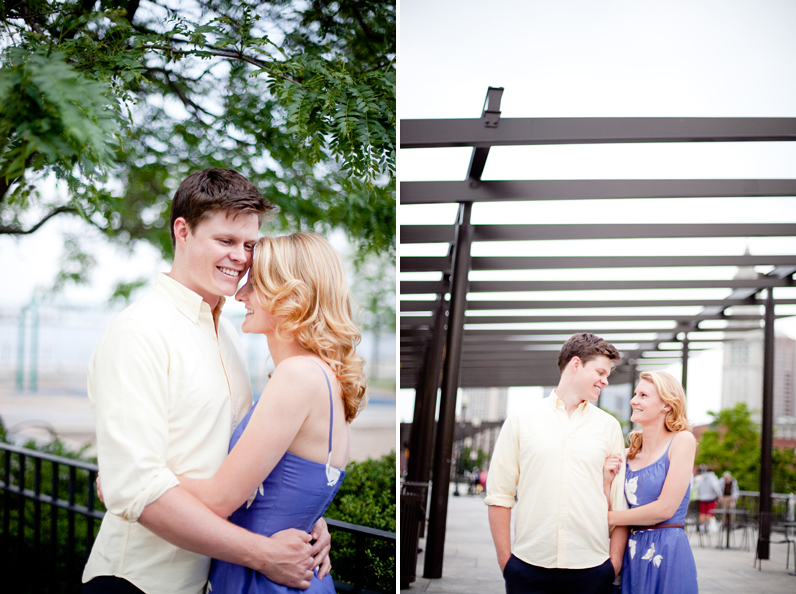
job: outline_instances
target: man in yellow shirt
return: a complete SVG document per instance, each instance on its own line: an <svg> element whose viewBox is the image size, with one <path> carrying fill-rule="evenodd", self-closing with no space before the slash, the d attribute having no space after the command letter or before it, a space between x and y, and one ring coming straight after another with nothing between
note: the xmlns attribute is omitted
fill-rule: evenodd
<svg viewBox="0 0 796 594"><path fill-rule="evenodd" d="M615 347L593 334L580 333L573 336L562 346L558 359L561 378L556 390L522 415L512 414L507 419L498 438L488 474L486 503L489 507L489 521L499 565L506 581L507 594L546 593L610 594L613 582L620 570L628 533L626 527L616 527L610 535L607 520L608 504L603 486L603 465L608 456L624 452L624 442L619 421L594 405L620 357ZM628 508L623 492L624 470L624 465L613 483L610 496L612 510L623 510ZM512 549L510 535L512 507L515 511L515 541Z"/></svg>
<svg viewBox="0 0 796 594"><path fill-rule="evenodd" d="M170 273L158 275L153 291L123 311L102 335L89 364L88 391L96 421L98 457L105 503L108 509L83 574L83 594L118 592L156 594L199 594L204 592L211 557L244 565L266 574L273 581L297 588L307 589L315 566L321 564L320 576L328 572L329 533L322 519L313 529L316 544L310 545L311 535L290 529L267 538L247 531L215 515L179 485L177 477L210 478L226 458L231 432L252 405L251 385L236 331L220 314L225 295L233 295L248 270L264 214L275 209L248 180L230 169L206 169L189 175L178 188L172 204L171 220L175 257Z"/></svg>

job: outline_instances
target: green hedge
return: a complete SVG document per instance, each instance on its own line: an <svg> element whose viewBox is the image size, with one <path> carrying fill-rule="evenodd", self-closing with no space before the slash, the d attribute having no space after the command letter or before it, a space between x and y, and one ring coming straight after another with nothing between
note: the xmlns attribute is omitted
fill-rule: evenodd
<svg viewBox="0 0 796 594"><path fill-rule="evenodd" d="M324 517L396 533L396 456L394 450L378 459L368 459L362 462L350 462L346 468L346 476L335 499ZM366 565L364 588L386 594L395 592L396 568L395 544L379 540L371 540L365 548ZM335 579L353 584L355 565L365 560L356 558L354 536L340 531L332 531L332 575Z"/></svg>

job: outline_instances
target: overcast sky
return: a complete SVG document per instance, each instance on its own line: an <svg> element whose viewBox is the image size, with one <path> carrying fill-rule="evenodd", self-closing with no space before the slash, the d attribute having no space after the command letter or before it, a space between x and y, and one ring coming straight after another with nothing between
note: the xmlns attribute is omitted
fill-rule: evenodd
<svg viewBox="0 0 796 594"><path fill-rule="evenodd" d="M405 0L400 3L399 50L399 117L405 119L480 117L488 86L504 87L500 117L796 117L796 1L602 1L496 1L487 5L476 1ZM691 144L498 147L491 150L482 179L595 179L796 178L796 143L695 143ZM796 222L796 197L764 199L704 199L672 204L666 201L602 201L475 204L472 223L587 223L591 222L644 223ZM470 148L399 150L398 170L401 181L464 180L471 152ZM710 420L706 412L720 407L721 352L696 356L689 367L689 414L697 423ZM796 238L735 239L665 242L666 254L739 254L749 247L752 254L796 254ZM576 242L493 242L474 245L473 254L481 256L513 252L528 255L577 252ZM456 205L399 206L399 224L453 223ZM615 240L591 243L594 255L616 253L661 254L662 242ZM401 245L398 256L443 255L444 245ZM621 271L636 278L666 278L666 269ZM400 420L411 420L412 391L403 391ZM777 323L777 329L796 338L796 318ZM784 306L777 313L796 313L796 308ZM695 268L691 278L707 278Z"/></svg>

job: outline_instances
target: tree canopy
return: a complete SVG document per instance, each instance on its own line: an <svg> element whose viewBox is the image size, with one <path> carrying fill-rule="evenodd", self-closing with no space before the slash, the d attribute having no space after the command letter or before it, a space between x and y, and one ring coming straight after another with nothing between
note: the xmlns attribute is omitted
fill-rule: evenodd
<svg viewBox="0 0 796 594"><path fill-rule="evenodd" d="M239 0L150 0L0 1L0 234L31 234L54 215L77 214L121 244L141 239L157 244L166 257L172 255L167 203L180 181L194 169L231 166L251 180L281 209L277 222L286 227L319 230L344 229L362 256L372 253L395 257L395 7L393 2L376 0L243 1ZM44 180L55 177L56 191Z"/></svg>
<svg viewBox="0 0 796 594"><path fill-rule="evenodd" d="M759 487L761 453L760 432L758 425L753 422L750 412L744 403L739 403L733 408L709 413L714 419L711 428L703 433L698 443L696 464L710 464L719 476L725 471L730 471L737 481L741 490L758 491ZM773 448L772 453L772 488L774 492L787 493L796 491L796 454L791 450L784 450Z"/></svg>

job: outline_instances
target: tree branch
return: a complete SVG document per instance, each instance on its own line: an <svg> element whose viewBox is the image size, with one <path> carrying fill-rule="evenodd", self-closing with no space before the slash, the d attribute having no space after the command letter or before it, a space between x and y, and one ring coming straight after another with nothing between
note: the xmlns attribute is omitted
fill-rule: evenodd
<svg viewBox="0 0 796 594"><path fill-rule="evenodd" d="M143 45L143 49L151 49L160 50L166 53L194 56L197 52L201 52L220 57L240 60L258 67L268 72L273 76L281 78L299 86L303 86L300 83L282 75L274 74L270 69L270 64L245 55L239 52L230 52L214 50L210 51L205 49L190 51L176 49L172 47L156 45Z"/></svg>
<svg viewBox="0 0 796 594"><path fill-rule="evenodd" d="M62 206L57 208L56 208L42 218L41 220L28 230L24 230L18 227L9 227L0 225L0 234L19 235L25 235L34 233L36 231L51 218L59 214L66 213L77 214L78 212L76 208L69 206Z"/></svg>
<svg viewBox="0 0 796 594"><path fill-rule="evenodd" d="M5 176L0 175L0 204L4 201L5 196L13 182L14 181L10 182L6 180Z"/></svg>
<svg viewBox="0 0 796 594"><path fill-rule="evenodd" d="M164 73L166 86L173 90L185 107L193 109L196 116L199 117L199 111L214 118L220 117L199 105L189 98L172 78L173 73L164 68L148 68L148 71Z"/></svg>
<svg viewBox="0 0 796 594"><path fill-rule="evenodd" d="M139 0L130 0L127 7L126 12L126 18L131 24L135 14L139 7Z"/></svg>
<svg viewBox="0 0 796 594"><path fill-rule="evenodd" d="M373 40L380 41L381 37L373 32L367 24L364 19L355 2L347 1L349 2L345 2L354 15L356 20L358 21L363 31L367 37Z"/></svg>
<svg viewBox="0 0 796 594"><path fill-rule="evenodd" d="M23 5L21 11L23 15L23 18L28 25L32 30L41 35L45 36L44 32L39 26L34 17L30 12L27 6Z"/></svg>

